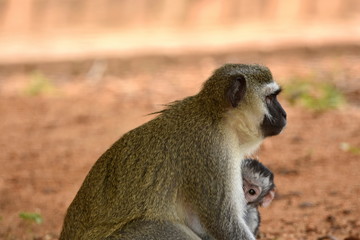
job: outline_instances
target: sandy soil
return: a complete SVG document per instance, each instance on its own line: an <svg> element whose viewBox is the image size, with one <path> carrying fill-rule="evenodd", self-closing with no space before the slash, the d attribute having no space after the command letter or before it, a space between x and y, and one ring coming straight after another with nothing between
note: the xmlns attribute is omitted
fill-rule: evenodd
<svg viewBox="0 0 360 240"><path fill-rule="evenodd" d="M316 113L298 105L293 106L282 97L282 101L288 113L289 123L282 135L267 139L256 156L274 172L277 189L277 197L269 208L261 209L263 221L261 239L278 240L305 239L360 240L360 154L340 147L344 143L360 148L360 49L352 47L333 47L314 49L303 48L269 52L226 52L214 55L184 55L176 57L156 56L139 57L130 59L107 59L66 62L0 66L0 164L0 239L57 239L65 212L90 168L102 153L125 132L152 118L146 114L162 109L162 104L196 93L203 82L215 68L226 62L263 63L271 68L276 79L285 86L291 79L310 76L315 81L328 81L333 83L347 96L347 103L339 109ZM41 214L44 221L40 224L25 221L18 216L22 212L35 212ZM34 80L44 80L49 86L34 86Z"/></svg>

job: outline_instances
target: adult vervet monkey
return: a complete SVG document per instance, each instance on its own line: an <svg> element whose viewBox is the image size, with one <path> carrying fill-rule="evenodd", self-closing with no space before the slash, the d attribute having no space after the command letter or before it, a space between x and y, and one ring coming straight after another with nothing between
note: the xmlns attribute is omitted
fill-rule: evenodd
<svg viewBox="0 0 360 240"><path fill-rule="evenodd" d="M251 240L255 239L244 220L245 203L241 173L241 159L255 151L265 137L279 134L286 124L286 114L276 98L281 88L273 81L271 73L267 67L259 65L227 64L216 70L212 76L205 82L201 91L197 94L171 104L154 119L127 133L112 145L99 159L90 171L67 212L60 240L95 239L199 239L201 233L197 233L197 227L186 221L189 214L196 214L208 235L216 239L234 239Z"/></svg>

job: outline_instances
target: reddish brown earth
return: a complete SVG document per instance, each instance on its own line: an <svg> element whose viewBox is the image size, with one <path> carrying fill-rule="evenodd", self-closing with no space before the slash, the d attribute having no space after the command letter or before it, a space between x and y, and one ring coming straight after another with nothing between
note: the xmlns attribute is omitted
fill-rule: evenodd
<svg viewBox="0 0 360 240"><path fill-rule="evenodd" d="M347 103L338 109L317 113L298 105L290 105L285 98L281 98L288 113L288 126L280 136L266 139L256 156L274 172L277 189L277 197L269 208L261 209L263 221L261 239L283 240L300 239L342 239L353 240L360 239L360 155L354 151L346 151L339 146L344 142L356 148L360 147L360 49L356 47L331 47L319 49L302 48L270 52L226 53L208 56L143 57L128 59L74 62L0 66L0 165L0 239L57 239L65 212L90 168L102 153L125 132L152 118L146 114L162 109L162 104L196 93L213 69L226 62L263 63L270 67L276 79L285 86L295 77L310 77L317 81L328 81L333 83L346 95ZM52 82L53 91L30 96L25 93L30 87L36 71ZM19 212L39 212L45 221L39 225L19 218Z"/></svg>

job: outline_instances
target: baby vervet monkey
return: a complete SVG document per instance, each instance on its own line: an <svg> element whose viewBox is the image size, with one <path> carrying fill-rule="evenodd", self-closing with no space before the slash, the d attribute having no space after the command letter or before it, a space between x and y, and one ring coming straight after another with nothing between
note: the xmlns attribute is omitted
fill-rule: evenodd
<svg viewBox="0 0 360 240"><path fill-rule="evenodd" d="M269 206L274 198L275 194L275 190L274 177L272 172L260 162L254 159L245 159L242 163L242 169L243 187L246 201L247 201L245 216L245 221L255 236L258 235L260 223L261 220L258 208L260 206L265 207Z"/></svg>

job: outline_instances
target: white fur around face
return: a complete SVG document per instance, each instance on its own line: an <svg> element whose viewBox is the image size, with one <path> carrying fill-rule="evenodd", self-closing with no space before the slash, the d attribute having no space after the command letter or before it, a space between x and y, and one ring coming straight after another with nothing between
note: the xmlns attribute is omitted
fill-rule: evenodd
<svg viewBox="0 0 360 240"><path fill-rule="evenodd" d="M228 111L225 115L225 125L228 129L230 134L236 134L235 138L234 140L238 143L244 145L248 145L248 144L252 145L254 141L261 140L262 138L262 133L260 127L260 125L263 120L264 115L266 114L263 102L258 101L258 102L253 104L253 106L249 109L232 109Z"/></svg>
<svg viewBox="0 0 360 240"><path fill-rule="evenodd" d="M280 87L276 82L272 82L267 84L266 85L263 89L264 90L263 95L263 96L267 96L271 94L280 89Z"/></svg>
<svg viewBox="0 0 360 240"><path fill-rule="evenodd" d="M265 97L270 95L280 89L280 87L276 82L272 82L268 84L264 87L263 95L264 99ZM265 113L265 114L271 121L273 117L272 117L267 108L265 104L264 103L265 110L266 108Z"/></svg>

